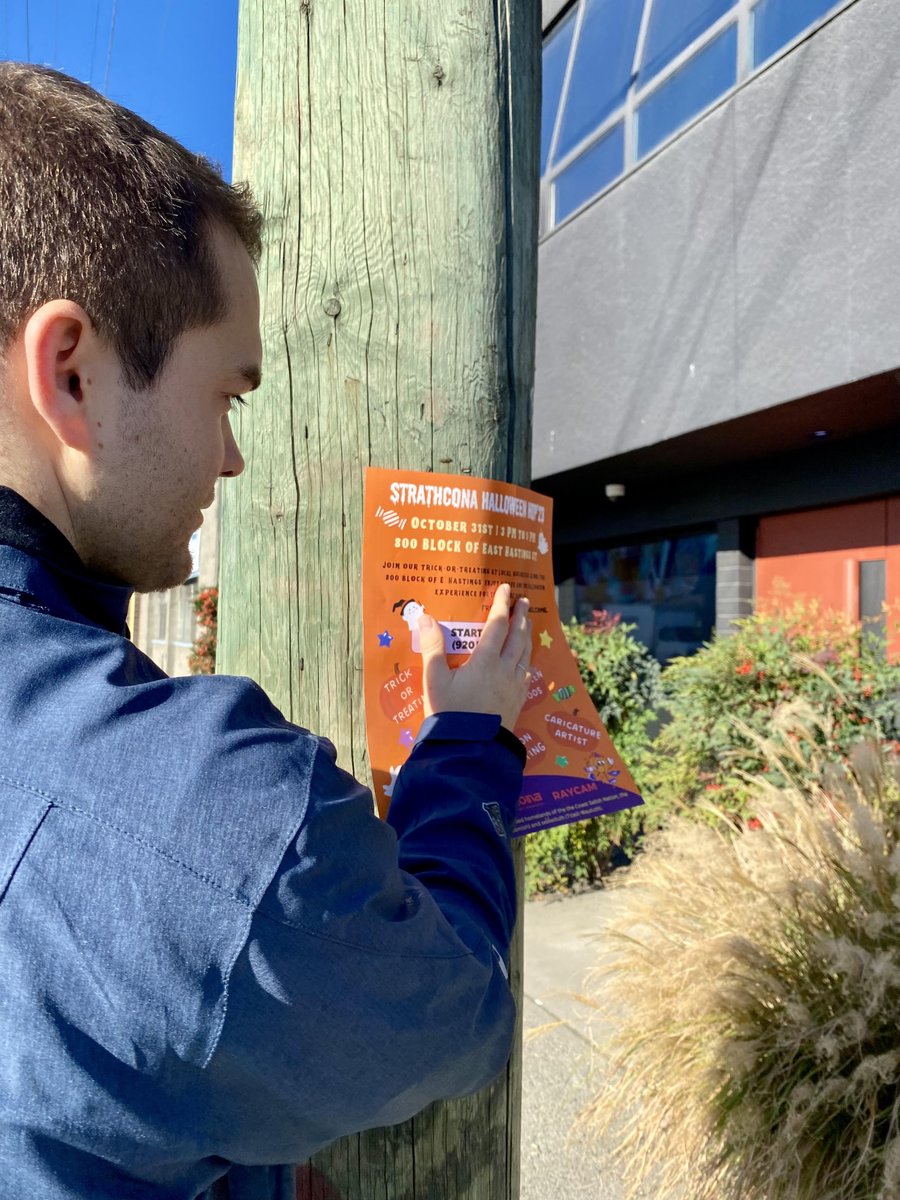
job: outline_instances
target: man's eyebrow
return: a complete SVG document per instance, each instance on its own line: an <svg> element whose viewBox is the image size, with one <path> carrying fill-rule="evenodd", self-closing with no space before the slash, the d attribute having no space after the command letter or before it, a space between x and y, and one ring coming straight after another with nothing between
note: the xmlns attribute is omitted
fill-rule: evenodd
<svg viewBox="0 0 900 1200"><path fill-rule="evenodd" d="M262 379L262 373L260 367L254 364L250 364L237 367L235 371L235 375L243 379L246 384L246 390L253 390L259 387Z"/></svg>

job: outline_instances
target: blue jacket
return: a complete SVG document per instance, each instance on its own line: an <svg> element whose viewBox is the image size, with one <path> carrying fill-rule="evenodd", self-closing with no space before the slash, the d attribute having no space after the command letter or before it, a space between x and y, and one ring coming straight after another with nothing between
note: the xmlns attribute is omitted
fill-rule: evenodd
<svg viewBox="0 0 900 1200"><path fill-rule="evenodd" d="M285 720L253 682L233 677L168 678L123 635L129 591L89 576L64 538L25 502L7 491L5 505L20 514L13 531L0 504L0 1199L5 1200L186 1200L203 1195L232 1165L295 1163L347 1132L404 1120L433 1100L477 1090L504 1068L515 1019L504 968L516 909L509 834L521 785L522 753L496 717L446 713L427 722L395 788L388 823L375 819L370 792L336 766L332 745ZM242 1173L235 1171L232 1195L240 1200ZM260 1172L245 1194L259 1195Z"/></svg>

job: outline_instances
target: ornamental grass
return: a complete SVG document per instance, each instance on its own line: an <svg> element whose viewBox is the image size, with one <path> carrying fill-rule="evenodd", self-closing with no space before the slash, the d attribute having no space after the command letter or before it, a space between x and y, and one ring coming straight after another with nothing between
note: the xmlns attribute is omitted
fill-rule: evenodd
<svg viewBox="0 0 900 1200"><path fill-rule="evenodd" d="M900 790L896 755L876 742L856 745L844 767L819 760L830 732L813 710L800 701L778 710L768 739L752 736L768 769L745 782L752 785L752 815L738 823L732 813L707 823L681 817L666 831L648 840L647 852L630 872L609 964L596 972L590 986L597 1005L615 1024L604 1088L581 1117L582 1129L612 1141L614 1157L631 1196L642 1194L663 1200L896 1200L900 1197Z"/></svg>

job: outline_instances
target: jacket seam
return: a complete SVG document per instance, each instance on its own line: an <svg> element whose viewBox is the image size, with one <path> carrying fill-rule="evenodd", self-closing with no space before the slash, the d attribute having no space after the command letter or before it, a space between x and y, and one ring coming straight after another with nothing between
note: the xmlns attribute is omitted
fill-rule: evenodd
<svg viewBox="0 0 900 1200"><path fill-rule="evenodd" d="M0 773L0 781L25 792L38 796L64 811L76 814L114 833L118 836L153 853L168 862L177 866L226 898L239 904L250 912L254 911L254 905L233 891L230 891L212 877L200 871L153 843L84 809L77 805L56 795L7 776Z"/></svg>
<svg viewBox="0 0 900 1200"><path fill-rule="evenodd" d="M297 931L310 937L379 957L386 957L412 960L443 961L470 958L475 956L473 950L466 948L461 951L438 954L410 953L379 948L326 934L319 930L313 929L301 922L291 921L274 916L259 908L253 914L275 925Z"/></svg>

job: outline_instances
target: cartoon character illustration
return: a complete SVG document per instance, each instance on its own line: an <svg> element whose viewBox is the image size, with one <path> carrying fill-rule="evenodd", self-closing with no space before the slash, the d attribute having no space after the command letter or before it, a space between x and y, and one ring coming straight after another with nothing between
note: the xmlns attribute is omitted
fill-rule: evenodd
<svg viewBox="0 0 900 1200"><path fill-rule="evenodd" d="M398 611L410 630L412 643L412 650L417 653L421 651L418 627L418 619L425 611L424 605L414 599L400 599L392 606L392 612Z"/></svg>
<svg viewBox="0 0 900 1200"><path fill-rule="evenodd" d="M552 692L552 698L558 702L562 702L574 695L577 689L572 685L566 685Z"/></svg>
<svg viewBox="0 0 900 1200"><path fill-rule="evenodd" d="M386 798L390 798L392 795L395 783L400 771L400 766L392 766L389 767L390 777L390 782L382 786L383 793Z"/></svg>
<svg viewBox="0 0 900 1200"><path fill-rule="evenodd" d="M619 769L615 769L615 759L595 752L590 757L585 768L586 775L593 781L605 783L610 785L614 784L621 772Z"/></svg>

